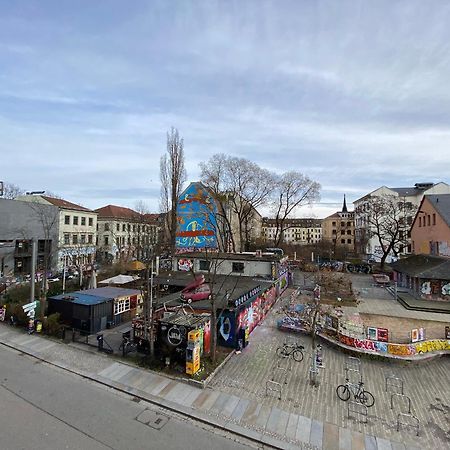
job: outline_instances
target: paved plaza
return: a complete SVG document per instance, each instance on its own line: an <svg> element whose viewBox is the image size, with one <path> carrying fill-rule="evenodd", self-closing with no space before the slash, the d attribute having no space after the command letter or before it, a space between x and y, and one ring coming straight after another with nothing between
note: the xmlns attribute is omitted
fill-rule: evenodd
<svg viewBox="0 0 450 450"><path fill-rule="evenodd" d="M134 366L78 344L65 344L36 335L30 336L19 330L4 324L0 327L0 343L16 349L87 378L179 412L196 419L255 440L263 448L346 449L356 450L373 449L446 449L450 447L450 357L444 357L428 361L406 363L362 358L361 369L365 386L375 397L375 405L370 409L366 425L347 415L347 403L340 401L335 392L336 386L345 381L344 366L348 356L338 349L323 343L324 368L320 370L320 385L316 388L311 387L308 380L311 348L310 337L294 335L305 347L305 359L300 362L291 362L290 367L276 356L276 348L290 335L276 329L276 320L282 317L281 309L288 301L289 290L251 335L250 344L242 353L233 355L204 389ZM405 394L411 398L413 414L420 420L420 432L418 438L413 428L396 430L399 404L394 404L394 411L390 407L390 395L385 390L385 375L395 375L403 380ZM267 380L280 381L281 399L276 391L266 392Z"/></svg>

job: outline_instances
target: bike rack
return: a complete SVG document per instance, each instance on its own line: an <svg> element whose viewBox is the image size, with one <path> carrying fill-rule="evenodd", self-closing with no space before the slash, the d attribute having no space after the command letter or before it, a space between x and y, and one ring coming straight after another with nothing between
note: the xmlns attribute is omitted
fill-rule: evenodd
<svg viewBox="0 0 450 450"><path fill-rule="evenodd" d="M288 370L290 370L290 369L282 367L281 367L277 365L273 370L274 370L271 378L270 381L275 381L275 382L287 384Z"/></svg>
<svg viewBox="0 0 450 450"><path fill-rule="evenodd" d="M358 384L354 381L357 381L353 378L357 378L359 380L358 383L361 382L362 382L362 375L360 371L356 369L345 368L346 376L346 380L349 380L348 383L353 384Z"/></svg>
<svg viewBox="0 0 450 450"><path fill-rule="evenodd" d="M410 397L403 394L396 393L392 393L391 395L391 399L390 404L391 409L394 409L394 403L393 401L395 397L396 399L397 397L398 401L402 401L407 400L408 404L408 409L407 414L411 414L411 401ZM403 408L402 407L403 403L401 403L400 406L400 410L401 412Z"/></svg>
<svg viewBox="0 0 450 450"><path fill-rule="evenodd" d="M353 401L349 401L347 409L347 416L349 420L350 418L351 413L353 413L356 420L361 421L364 423L368 423L368 407L365 405L359 402ZM362 417L362 420L359 418Z"/></svg>
<svg viewBox="0 0 450 450"><path fill-rule="evenodd" d="M281 401L282 392L282 388L281 384L272 380L267 380L266 383L266 390L265 395L267 396L269 391L278 392L279 401L280 399Z"/></svg>
<svg viewBox="0 0 450 450"><path fill-rule="evenodd" d="M345 361L345 370L352 370L356 371L361 372L361 363L360 359L355 357L349 356L347 359L346 363Z"/></svg>
<svg viewBox="0 0 450 450"><path fill-rule="evenodd" d="M282 369L287 371L291 371L292 367L292 360L290 356L291 355L283 355L279 357L278 356L276 367L276 369ZM280 363L285 362L285 367Z"/></svg>
<svg viewBox="0 0 450 450"><path fill-rule="evenodd" d="M385 377L385 392L395 393L390 389L397 389L401 391L399 392L394 392L397 393L404 394L404 381L401 379L393 375L389 375Z"/></svg>
<svg viewBox="0 0 450 450"><path fill-rule="evenodd" d="M400 425L404 425L406 427L411 427L416 429L416 436L420 436L419 435L420 422L418 418L412 414L408 413L399 413L397 416L397 433L400 429ZM407 420L404 421L400 420L403 418Z"/></svg>

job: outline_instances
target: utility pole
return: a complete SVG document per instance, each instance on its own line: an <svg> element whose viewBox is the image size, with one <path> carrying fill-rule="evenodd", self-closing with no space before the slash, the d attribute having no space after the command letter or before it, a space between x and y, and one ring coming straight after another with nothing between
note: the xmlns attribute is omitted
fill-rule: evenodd
<svg viewBox="0 0 450 450"><path fill-rule="evenodd" d="M33 302L35 299L35 285L36 271L37 249L37 242L35 238L32 238L32 248L31 269L31 273L30 298L30 302Z"/></svg>

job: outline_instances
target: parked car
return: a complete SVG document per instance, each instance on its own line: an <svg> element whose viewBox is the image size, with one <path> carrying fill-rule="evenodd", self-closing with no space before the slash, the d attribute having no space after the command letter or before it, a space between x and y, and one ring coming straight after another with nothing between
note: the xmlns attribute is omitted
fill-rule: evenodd
<svg viewBox="0 0 450 450"><path fill-rule="evenodd" d="M205 279L203 275L199 276L194 281L187 285L181 292L181 300L190 303L193 301L198 301L207 299L211 297L211 290L209 285L205 283Z"/></svg>

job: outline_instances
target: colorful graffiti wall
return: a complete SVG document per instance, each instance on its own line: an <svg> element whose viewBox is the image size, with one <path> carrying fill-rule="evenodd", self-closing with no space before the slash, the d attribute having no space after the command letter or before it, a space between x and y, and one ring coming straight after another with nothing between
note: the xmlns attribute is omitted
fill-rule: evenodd
<svg viewBox="0 0 450 450"><path fill-rule="evenodd" d="M277 299L277 286L272 287L248 302L243 304L235 310L226 310L221 313L218 323L218 343L223 346L236 347L237 338L240 329L248 329L249 335L265 316Z"/></svg>
<svg viewBox="0 0 450 450"><path fill-rule="evenodd" d="M178 253L189 251L197 251L204 248L215 249L219 248L216 235L217 223L216 219L217 215L217 207L215 202L210 194L201 183L191 183L178 199L177 214L176 249Z"/></svg>
<svg viewBox="0 0 450 450"><path fill-rule="evenodd" d="M447 350L450 351L450 340L441 340L437 339L410 344L398 344L375 341L364 339L360 339L340 334L339 336L339 340L342 344L362 350L385 354L386 353L397 356L411 356L424 353L443 350Z"/></svg>

